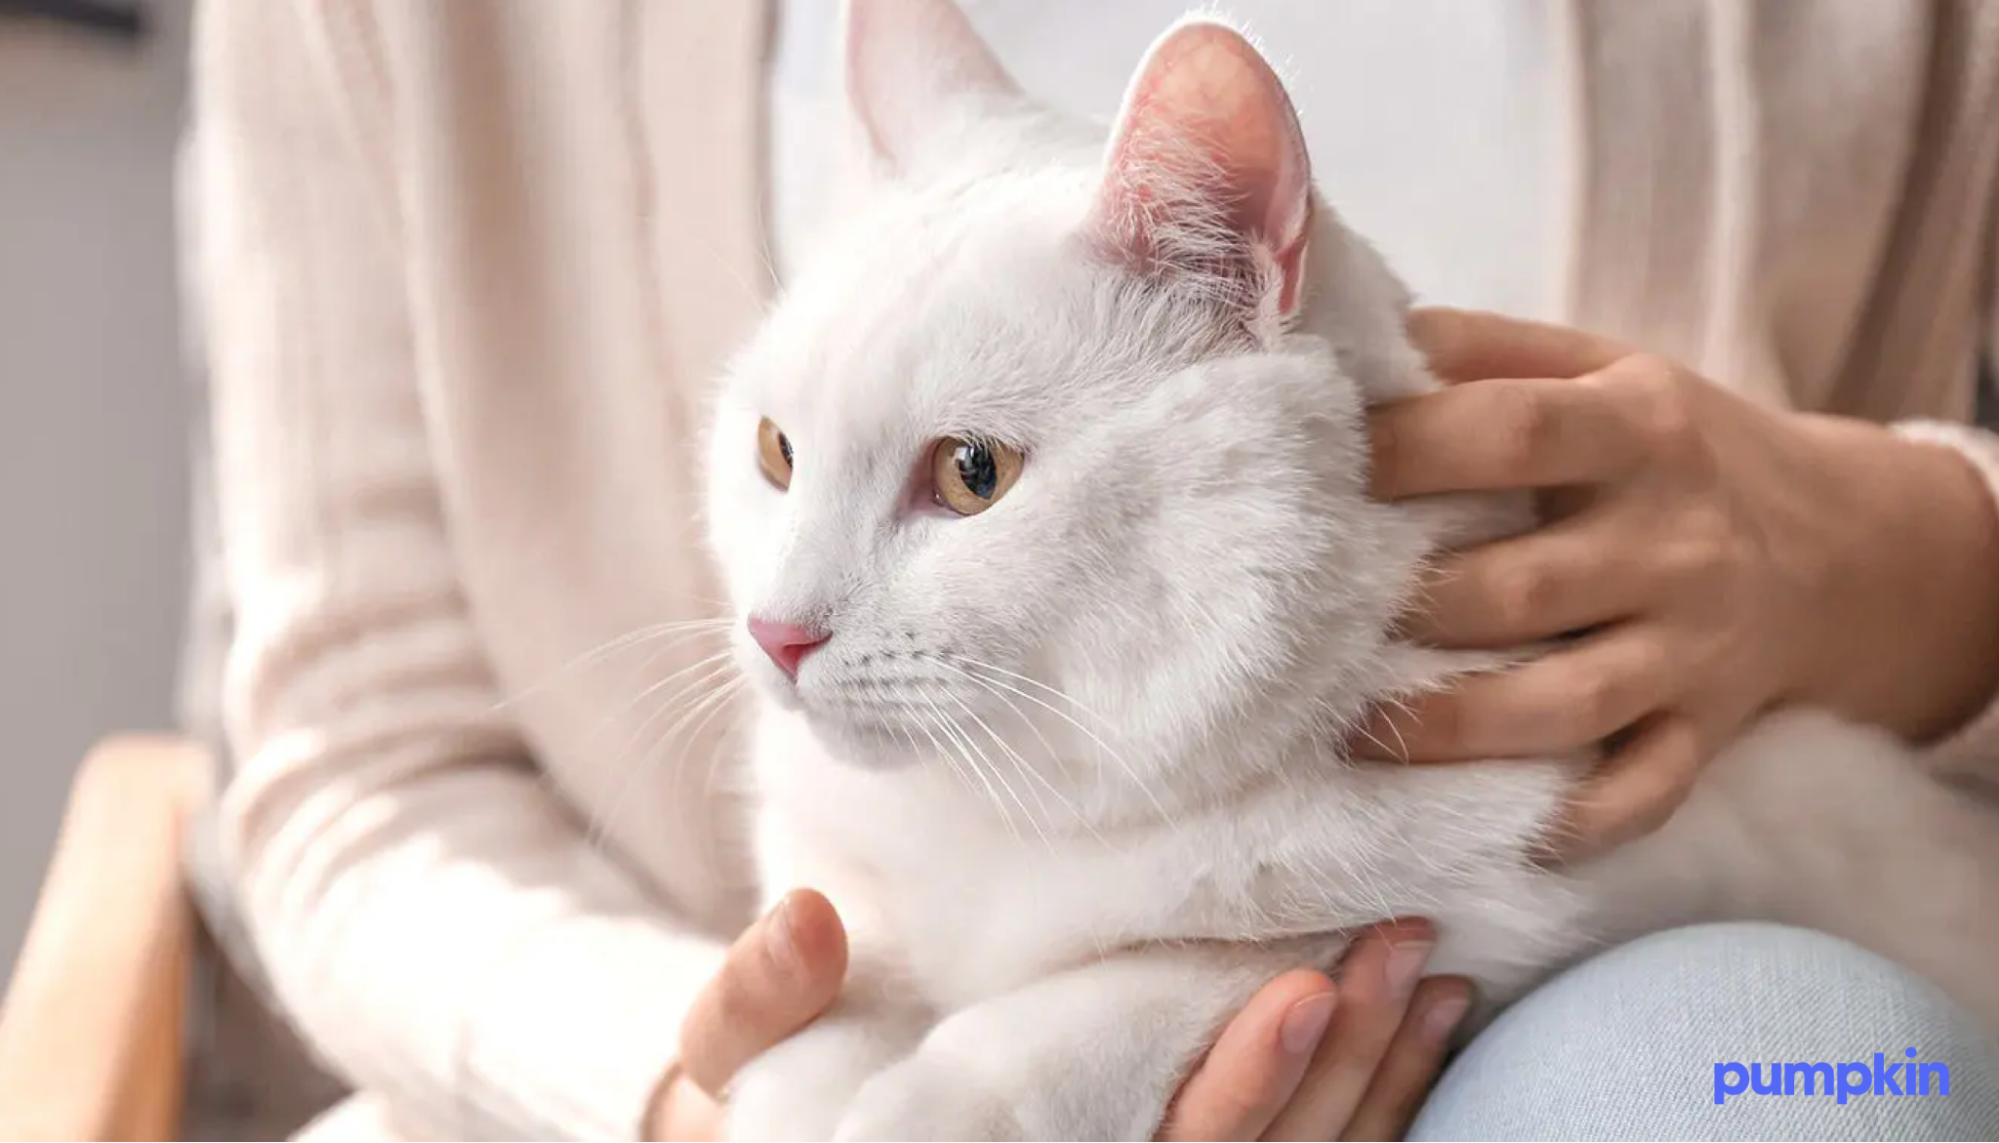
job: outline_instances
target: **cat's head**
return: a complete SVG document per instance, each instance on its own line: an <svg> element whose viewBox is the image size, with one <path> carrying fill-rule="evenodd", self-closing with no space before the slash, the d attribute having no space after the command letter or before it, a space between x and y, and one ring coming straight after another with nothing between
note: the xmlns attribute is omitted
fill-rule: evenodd
<svg viewBox="0 0 1999 1143"><path fill-rule="evenodd" d="M805 714L822 740L857 764L889 766L923 755L1023 774L1011 784L1171 784L1192 749L1249 744L1243 727L1324 714L1323 696L1368 663L1401 582L1379 512L1362 497L1365 450L1354 362L1401 339L1401 288L1316 202L1300 127L1278 76L1242 34L1210 19L1185 20L1160 37L1137 70L1111 133L1057 115L1023 96L950 0L851 0L845 40L848 97L879 182L866 209L817 252L732 367L713 424L708 525L738 617L739 663L772 700Z"/></svg>

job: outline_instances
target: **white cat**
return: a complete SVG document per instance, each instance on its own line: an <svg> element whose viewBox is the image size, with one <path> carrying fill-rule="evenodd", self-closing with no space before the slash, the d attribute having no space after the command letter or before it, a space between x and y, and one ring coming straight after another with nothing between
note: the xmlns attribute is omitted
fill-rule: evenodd
<svg viewBox="0 0 1999 1143"><path fill-rule="evenodd" d="M1435 388L1404 334L1405 290L1313 193L1301 133L1279 79L1243 36L1212 19L1183 20L1150 49L1111 133L1055 114L1021 94L949 0L851 0L845 42L849 94L883 185L797 281L731 371L712 434L710 532L743 626L736 650L763 697L753 758L762 804L759 851L771 893L806 884L831 896L852 936L851 978L835 1010L746 1069L730 1094L735 1139L1148 1139L1189 1064L1254 990L1285 968L1334 960L1347 930L1394 916L1427 915L1441 927L1433 971L1469 973L1499 1002L1589 946L1696 919L1762 916L1852 936L1931 975L1999 1025L1999 828L1982 807L1928 779L1897 742L1805 712L1769 718L1715 764L1686 808L1661 833L1594 866L1557 875L1528 858L1578 762L1409 767L1347 763L1339 743L1369 703L1496 663L1393 643L1388 631L1422 560L1438 546L1520 529L1524 504L1490 499L1386 507L1364 497L1363 406Z"/></svg>

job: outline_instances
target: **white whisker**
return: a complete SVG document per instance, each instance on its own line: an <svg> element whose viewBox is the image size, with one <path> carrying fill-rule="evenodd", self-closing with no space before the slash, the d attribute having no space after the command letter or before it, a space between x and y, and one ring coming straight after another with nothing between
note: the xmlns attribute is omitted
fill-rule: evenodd
<svg viewBox="0 0 1999 1143"><path fill-rule="evenodd" d="M687 665L644 688L621 708L605 717L599 727L600 733L613 718L623 716L639 704L689 674L703 672L701 678L705 680L712 675L717 664L726 664L733 654L729 650L723 650ZM624 751L630 751L654 721L680 698L682 692L667 699L649 716L641 722L625 745Z"/></svg>
<svg viewBox="0 0 1999 1143"><path fill-rule="evenodd" d="M918 727L929 740L933 749L940 758L950 769L955 779L969 793L976 797L980 792L971 786L971 775L967 774L955 754L944 747L933 731L931 720L921 711L911 710L911 715L919 720ZM987 792L991 792L988 785Z"/></svg>
<svg viewBox="0 0 1999 1143"><path fill-rule="evenodd" d="M611 799L606 805L607 814L615 813L626 800L632 785L646 768L645 757L632 758L639 743L653 723L679 703L690 700L696 710L717 692L700 693L733 670L733 660L728 652L722 652L684 668L646 689L645 694L655 693L676 679L703 668L708 668L681 687L640 724L615 757L632 760L622 764L624 769ZM592 822L586 836L595 844L604 838L611 823L607 818ZM668 736L689 716L687 711L668 726ZM663 736L662 743L671 741L670 737Z"/></svg>
<svg viewBox="0 0 1999 1143"><path fill-rule="evenodd" d="M1060 689L1027 675L1016 672L967 656L948 655L953 661L982 670L1035 687L1067 703L1076 710L1108 728L1111 724L1108 720Z"/></svg>
<svg viewBox="0 0 1999 1143"><path fill-rule="evenodd" d="M1073 717L1048 702L997 679L985 679L984 681L1007 690L1021 698L1034 703L1065 721L1089 738L1100 750L1119 766L1135 787L1143 793L1163 820L1170 822L1174 817L1132 765L1091 729ZM941 660L940 664L964 674L971 673ZM952 656L954 660L970 664L976 661Z"/></svg>
<svg viewBox="0 0 1999 1143"><path fill-rule="evenodd" d="M919 690L918 695L936 716L936 726L952 745L952 749L984 787L990 805L1008 826L1010 832L1018 837L1018 830L1000 800L998 791L989 777L963 749L957 736L961 733L929 696Z"/></svg>
<svg viewBox="0 0 1999 1143"><path fill-rule="evenodd" d="M625 802L631 781L637 773L653 768L670 745L685 732L684 744L698 740L700 731L712 718L714 714L727 707L727 700L745 683L740 675L722 679L720 685L693 699L688 708L665 729L656 745L647 749L627 772L627 777L618 794L609 807L609 813L616 813ZM612 822L607 816L596 836L601 837ZM715 770L712 764L703 781L712 783ZM698 686L711 686L714 678L712 674Z"/></svg>
<svg viewBox="0 0 1999 1143"><path fill-rule="evenodd" d="M502 710L517 705L551 685L568 673L591 665L619 651L671 635L679 635L668 646L711 631L719 632L733 623L726 619L701 619L660 623L634 629L583 652L551 671L543 678L496 702L494 710Z"/></svg>
<svg viewBox="0 0 1999 1143"><path fill-rule="evenodd" d="M1019 794L977 743L966 733L965 742L974 750L1020 809L1045 846L1052 850L1054 845L1044 830L1040 817L1046 814L1046 806L1037 795L1035 799L1037 808L1041 811L1040 816L1029 809ZM999 745L1004 745L963 701L953 695L949 697L968 715Z"/></svg>

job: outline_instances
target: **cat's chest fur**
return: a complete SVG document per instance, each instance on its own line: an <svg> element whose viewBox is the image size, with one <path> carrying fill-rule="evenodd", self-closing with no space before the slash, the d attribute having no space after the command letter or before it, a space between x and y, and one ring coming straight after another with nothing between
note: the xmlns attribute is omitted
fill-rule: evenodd
<svg viewBox="0 0 1999 1143"><path fill-rule="evenodd" d="M1511 965L1545 962L1552 946L1571 937L1565 886L1507 853L1546 814L1565 780L1554 767L1462 767L1448 776L1426 768L1347 767L1331 760L1293 759L1279 780L1179 813L1102 831L1039 829L995 814L992 800L1009 796L976 777L941 765L871 771L831 757L798 716L768 707L759 719L755 766L763 805L759 851L772 892L807 884L825 893L842 914L858 957L892 964L926 1005L947 1012L1122 949L1162 942L1275 942L1307 938L1335 951L1339 932L1402 914L1452 918L1451 934L1439 957L1503 989ZM1033 793L1014 775L1012 785L1031 806Z"/></svg>
<svg viewBox="0 0 1999 1143"><path fill-rule="evenodd" d="M916 992L941 1009L955 1008L1012 988L1124 942L1118 931L1129 927L1132 900L1107 903L1103 894L1121 879L1143 880L1143 869L1113 858L1105 843L1087 834L1037 833L1030 827L1010 825L976 804L979 797L1005 797L996 782L1010 780L1024 798L1020 777L973 776L958 762L881 771L864 769L829 756L798 716L767 707L759 719L755 770L764 808L758 854L772 892L808 884L826 894L839 911L855 945L869 955L888 955L913 977ZM1157 918L1168 910L1146 909Z"/></svg>

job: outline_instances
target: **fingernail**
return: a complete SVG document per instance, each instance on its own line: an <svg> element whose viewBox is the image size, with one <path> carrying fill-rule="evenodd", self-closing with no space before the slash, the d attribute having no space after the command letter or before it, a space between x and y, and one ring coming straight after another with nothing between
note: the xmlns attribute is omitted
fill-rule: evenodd
<svg viewBox="0 0 1999 1143"><path fill-rule="evenodd" d="M1294 1055L1308 1055L1315 1051L1328 1026L1335 1007L1335 993L1325 992L1303 999L1293 1004L1281 1021L1280 1040L1285 1050Z"/></svg>
<svg viewBox="0 0 1999 1143"><path fill-rule="evenodd" d="M1434 946L1429 942L1406 942L1396 946L1391 952L1386 967L1387 987L1393 999L1403 1000L1412 994Z"/></svg>
<svg viewBox="0 0 1999 1143"><path fill-rule="evenodd" d="M781 970L788 973L802 972L805 966L794 923L792 899L787 895L770 915L765 938L768 951L775 965Z"/></svg>
<svg viewBox="0 0 1999 1143"><path fill-rule="evenodd" d="M1437 1002L1423 1018L1422 1033L1431 1043L1441 1043L1447 1040L1468 1011L1470 1000L1468 996L1448 996Z"/></svg>

